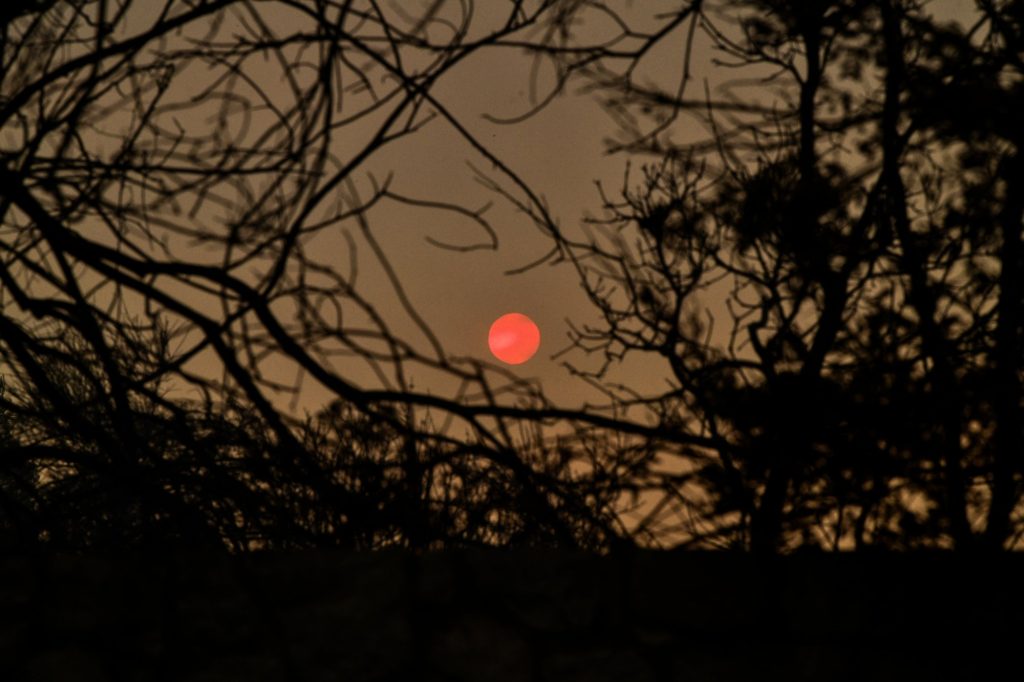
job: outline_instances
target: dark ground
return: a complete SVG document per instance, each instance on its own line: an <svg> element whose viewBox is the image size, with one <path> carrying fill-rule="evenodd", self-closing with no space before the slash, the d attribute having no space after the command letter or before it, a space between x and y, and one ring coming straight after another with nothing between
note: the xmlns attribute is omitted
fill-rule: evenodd
<svg viewBox="0 0 1024 682"><path fill-rule="evenodd" d="M760 560L748 555L646 552L606 558L550 551L471 551L421 556L391 550L375 554L268 554L229 558L195 554L37 557L5 557L0 563L0 680L232 680L447 681L754 680L988 680L1016 678L1019 673L999 673L1001 662L1019 670L1024 599L1024 555L1005 555L985 560L944 554L860 555L802 555Z"/></svg>

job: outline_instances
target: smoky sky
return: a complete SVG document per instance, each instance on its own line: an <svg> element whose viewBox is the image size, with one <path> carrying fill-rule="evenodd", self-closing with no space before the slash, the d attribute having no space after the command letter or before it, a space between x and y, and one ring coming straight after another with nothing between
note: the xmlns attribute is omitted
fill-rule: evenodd
<svg viewBox="0 0 1024 682"><path fill-rule="evenodd" d="M307 245L321 264L357 274L355 286L375 307L394 334L428 355L435 339L449 356L493 361L487 350L487 329L500 315L515 311L530 316L541 329L542 345L533 360L505 370L509 376L537 382L554 403L572 408L599 395L570 372L565 363L585 369L603 360L568 348L569 325L599 325L599 314L587 299L576 271L566 263L550 262L551 238L514 204L485 185L492 180L519 198L522 194L442 116L436 116L414 133L377 150L337 192L341 206L385 183L407 201L383 201L363 214L364 221L342 221ZM627 165L635 171L656 159L607 152L617 133L615 122L601 106L599 91L587 92L582 81L569 79L545 107L518 121L557 86L552 64L513 48L481 49L442 76L432 91L469 134L529 185L567 235L582 236L584 219L601 216L599 182L613 198L622 186ZM687 25L680 25L641 60L633 79L645 86L675 93L682 78ZM695 98L717 91L740 75L718 65L706 35L696 31L685 96ZM331 397L331 393L272 354L264 364L265 375L286 384L302 383L297 400L279 395L280 404L313 412ZM666 367L662 359L637 355L611 367L606 379L653 392L665 389ZM274 97L288 99L286 71L299 80L310 77L297 54L294 62L249 69L247 75ZM338 357L331 361L338 374L364 387L378 387L382 377L360 357ZM428 368L409 366L407 379L418 389L449 396L456 389L450 378ZM682 115L673 125L673 141L680 143L708 138L710 131L699 117ZM334 143L341 160L371 134L373 120L345 129ZM675 3L627 3L623 11L641 26L656 26L658 14ZM268 3L259 7L279 33L300 29L296 15ZM474 4L473 30L483 33L498 20L501 3L479 2ZM935 16L966 23L966 3L948 0L930 5ZM172 84L180 98L201 92L204 75L199 71ZM182 116L182 125L197 128L216 125L215 115L200 108ZM743 96L764 100L776 96L750 73ZM710 291L697 298L711 316L723 314L721 292ZM447 203L480 213L493 233L464 213L425 206L424 202ZM263 119L258 114L226 123L228 128L244 126L246 135L257 135ZM140 3L127 29L143 26L159 2ZM191 363L194 371L209 374L221 371L216 360L208 354ZM579 28L599 36L613 28L596 16ZM368 229L389 262L385 268L363 232ZM117 111L110 113L105 127L116 141ZM233 196L236 211L260 196ZM201 246L181 245L190 258L201 258ZM462 3L446 3L441 12L461 13ZM359 314L342 309L351 324L360 325ZM390 3L388 12L401 12L403 3ZM212 209L195 220L220 216ZM444 28L439 25L433 38L443 40ZM220 30L229 36L231 16ZM386 267L402 287L398 291Z"/></svg>

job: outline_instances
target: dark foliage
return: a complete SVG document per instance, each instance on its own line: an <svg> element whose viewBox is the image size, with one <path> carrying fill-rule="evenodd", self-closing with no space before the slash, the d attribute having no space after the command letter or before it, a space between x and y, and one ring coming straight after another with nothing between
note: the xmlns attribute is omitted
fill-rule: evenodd
<svg viewBox="0 0 1024 682"><path fill-rule="evenodd" d="M642 22L615 3L501 2L485 32L472 22L471 3L430 3L419 17L388 3L74 0L8 3L0 17L0 375L0 541L4 546L94 548L180 545L222 548L552 546L605 550L631 544L745 548L761 552L807 549L947 547L992 550L1018 546L1022 535L1024 302L1022 107L1022 2L978 0L970 26L940 24L915 0L692 0ZM484 229L491 249L497 240L482 211L404 194L369 165L385 148L444 124L494 176L479 176L552 239L551 260L572 264L604 324L573 331L577 354L566 366L610 398L610 407L556 408L538 387L476 359L452 357L415 309L371 226L378 208L389 204L452 212ZM460 62L485 49L522 50L557 75L550 97L536 96L538 110L575 82L600 99L619 126L610 149L650 160L581 235L560 228L541 196L479 140L435 92L435 85ZM385 275L409 322L426 341L405 340L359 286L354 233ZM762 97L737 93L746 78L689 98L696 37L710 41L722 66L755 75ZM643 393L610 380L611 367L645 354L665 362L670 389ZM667 88L636 75L649 54L674 40L680 47L681 79ZM333 397L327 408L302 420L282 405L312 379ZM410 368L443 377L458 388L442 397L412 387ZM346 273L319 244L342 233L350 258ZM377 384L359 384L345 371L349 360L375 373ZM692 117L711 131L706 140L678 139ZM591 28L598 18L621 33L613 40Z"/></svg>

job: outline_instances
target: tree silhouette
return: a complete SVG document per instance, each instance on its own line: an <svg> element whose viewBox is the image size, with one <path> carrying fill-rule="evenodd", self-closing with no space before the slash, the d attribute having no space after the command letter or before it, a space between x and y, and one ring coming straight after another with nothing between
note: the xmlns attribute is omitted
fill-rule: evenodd
<svg viewBox="0 0 1024 682"><path fill-rule="evenodd" d="M5 381L0 518L5 543L81 548L178 545L221 546L235 550L320 546L375 547L393 544L424 548L471 544L549 544L601 548L623 535L609 507L619 484L608 472L634 451L602 445L590 431L618 423L607 417L550 406L537 387L480 360L450 357L415 308L372 229L373 207L389 203L459 213L492 233L480 211L404 194L375 176L368 163L397 142L435 124L445 125L526 199L529 211L546 216L543 201L432 93L437 83L462 60L487 49L553 50L573 12L563 2L505 3L483 34L472 24L472 5L434 3L421 14L375 2L297 2L76 0L9 5L2 16L0 213L3 217L0 340ZM341 226L354 227L386 274L407 316L428 340L426 350L395 335L386 316L358 285L354 243L349 272L324 259L318 241ZM301 388L278 379L283 365L333 394L333 404L303 421L284 408L283 400ZM410 368L428 368L461 386L451 398L414 391L408 379ZM377 385L358 385L338 368L337 357L354 358L377 373ZM569 424L569 432L554 439L540 426L555 419ZM569 471L576 458L590 459L590 475Z"/></svg>
<svg viewBox="0 0 1024 682"><path fill-rule="evenodd" d="M430 3L416 14L403 3L304 0L257 4L236 0L73 0L9 4L3 13L0 77L0 372L5 378L0 436L0 536L5 544L83 548L181 544L232 549L407 546L418 550L470 545L543 545L605 550L634 544L733 547L769 552L798 548L1012 548L1020 540L1022 302L1019 128L1021 3L978 1L973 26L946 26L912 0L692 0L642 21L615 3L498 2L485 26L473 23L473 3ZM570 370L609 397L609 405L562 408L508 371L448 352L410 300L373 228L376 206L396 205L469 217L495 241L483 211L402 193L390 177L376 177L370 163L404 139L440 128L454 133L490 174L478 178L533 221L553 242L550 260L572 264L604 325L576 328ZM620 128L609 149L653 160L614 198L601 190L606 215L591 220L584 235L562 229L540 196L438 96L438 85L462 62L494 49L515 49L554 68L555 85L528 117L577 82L603 103ZM348 240L348 268L323 259L323 245L342 225L359 234L422 343L403 338L359 283L354 241ZM722 56L721 66L756 74L760 94L741 97L733 87L689 97L699 35ZM671 388L645 394L610 381L610 368L636 354L662 358ZM284 371L316 383L333 396L328 407L301 420L283 406L302 386L280 380ZM645 59L679 40L680 80L668 89L642 80ZM412 369L429 371L459 386L448 396L415 389L409 378ZM704 141L680 142L678 123L692 114L711 132ZM377 376L375 385L356 383L337 358L356 360ZM710 313L707 302L725 299L727 312Z"/></svg>
<svg viewBox="0 0 1024 682"><path fill-rule="evenodd" d="M954 547L961 550L1015 547L1020 539L1022 404L1020 131L1011 121L1020 97L1021 2L978 2L973 26L943 25L930 17L925 3L896 1L763 2L692 3L677 15L701 27L730 66L758 73L778 93L774 104L741 97L726 83L722 97L688 98L689 66L677 92L634 84L629 70L592 64L587 77L623 125L617 148L662 158L618 199L604 198L606 213L587 239L562 241L607 326L578 332L576 345L610 360L637 353L661 356L671 372L672 390L642 400L665 421L683 410L715 444L707 462L699 465L703 494L691 501L709 526L690 535L692 544L740 546L768 552L797 547ZM713 132L709 141L676 143L671 123L685 114L695 115ZM732 324L725 337L703 313L714 288L724 290ZM598 382L607 372L607 361L590 374Z"/></svg>

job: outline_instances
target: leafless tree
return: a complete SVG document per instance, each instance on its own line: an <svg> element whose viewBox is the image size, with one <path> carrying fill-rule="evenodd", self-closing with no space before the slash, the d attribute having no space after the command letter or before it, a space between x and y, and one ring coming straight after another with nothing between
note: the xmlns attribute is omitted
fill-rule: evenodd
<svg viewBox="0 0 1024 682"><path fill-rule="evenodd" d="M614 468L635 456L633 443L616 448L596 435L603 429L657 436L649 426L550 405L538 388L478 359L452 358L414 307L372 228L373 207L393 203L466 215L493 237L483 212L403 193L371 170L371 161L396 142L444 125L495 171L486 181L514 195L550 231L556 227L542 200L433 93L437 83L460 62L488 49L559 50L578 4L556 0L502 3L485 31L473 22L473 3L431 3L422 9L385 1L73 0L9 5L2 24L3 60L0 72L2 353L6 381L2 521L11 539L83 547L164 542L219 544L234 548L339 545L351 546L551 543L598 548L623 541L622 525L610 507L619 495ZM397 336L383 311L358 287L354 239L343 268L317 250L321 239L355 231L388 277L405 313L428 341L425 348ZM304 421L282 407L304 380L316 382L335 396L334 405ZM430 368L460 386L450 397L413 390L408 379L411 368ZM377 384L359 385L339 369L339 358L357 359L376 372ZM558 420L570 427L556 439L545 428ZM571 471L575 460L589 461L589 474ZM294 384L279 380L282 366L300 379Z"/></svg>
<svg viewBox="0 0 1024 682"><path fill-rule="evenodd" d="M934 22L925 3L895 0L682 0L654 13L613 3L552 0L498 2L497 21L474 23L474 3L298 0L71 0L12 4L3 16L0 82L0 181L4 456L0 478L0 513L8 540L88 546L177 541L235 548L326 546L438 548L469 544L546 544L602 550L632 544L741 547L770 552L797 547L1010 547L1019 541L1021 413L1020 165L1018 161L1021 4L978 0L976 24L958 29ZM488 173L478 178L533 220L553 244L549 259L573 265L605 325L578 328L569 369L609 397L607 405L558 407L537 387L479 359L452 357L416 308L373 227L375 208L391 204L456 214L476 222L492 249L497 239L482 210L404 194L372 162L403 139L442 128L456 134ZM621 130L610 149L650 160L581 235L561 228L541 196L437 95L437 85L461 63L492 49L516 49L555 68L555 84L526 117L574 86L601 98ZM405 339L360 282L354 234L386 276L407 319L425 341ZM608 368L637 354L663 358L671 388L652 392L611 383ZM743 73L730 87L693 93L697 41L710 41L725 68ZM305 380L331 392L333 404L303 421L282 406ZM679 80L667 88L641 79L644 61L669 44L677 46ZM408 377L423 369L458 387L447 395L415 389ZM323 257L322 243L346 238L346 268ZM689 143L676 137L689 119L706 126L707 139ZM375 383L359 383L343 369L353 359L375 372ZM717 296L729 309L708 314ZM751 81L760 95L738 94Z"/></svg>

